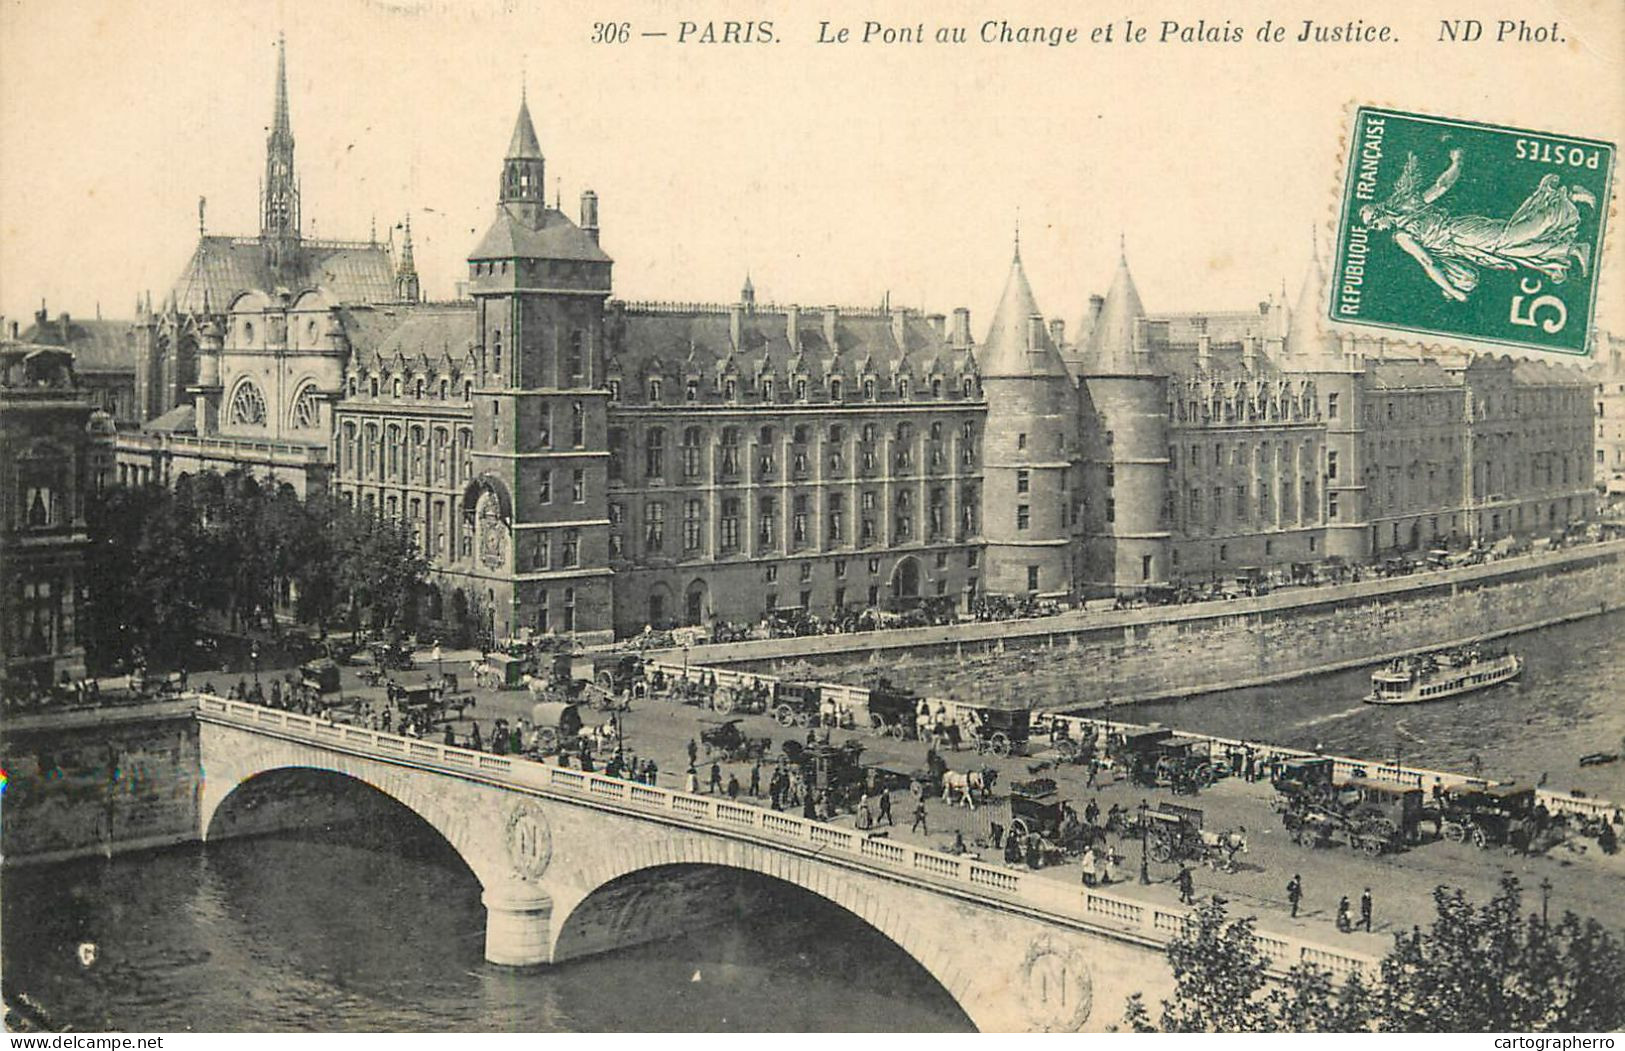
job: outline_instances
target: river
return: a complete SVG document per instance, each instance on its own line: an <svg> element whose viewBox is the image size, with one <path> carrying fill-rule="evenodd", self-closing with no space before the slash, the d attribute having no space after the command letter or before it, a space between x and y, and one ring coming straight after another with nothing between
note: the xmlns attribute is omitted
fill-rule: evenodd
<svg viewBox="0 0 1625 1051"><path fill-rule="evenodd" d="M76 1030L193 1031L839 1031L854 1030L969 1031L969 1022L935 981L895 946L854 918L794 887L775 888L771 907L736 926L544 969L508 970L483 961L484 915L475 878L440 839L410 826L373 823L322 836L282 835L6 872L3 887L5 979L8 992L25 991L59 1024ZM92 964L81 963L82 943L96 946Z"/></svg>

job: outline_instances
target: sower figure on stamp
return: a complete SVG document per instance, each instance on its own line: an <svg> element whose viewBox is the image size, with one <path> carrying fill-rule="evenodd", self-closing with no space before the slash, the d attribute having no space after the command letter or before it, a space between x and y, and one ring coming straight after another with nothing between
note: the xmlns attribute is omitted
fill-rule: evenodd
<svg viewBox="0 0 1625 1051"><path fill-rule="evenodd" d="M1508 220L1472 215L1455 216L1433 203L1453 187L1461 172L1463 151L1453 148L1450 163L1429 188L1421 191L1420 160L1411 153L1387 200L1360 208L1360 222L1376 230L1393 229L1393 243L1414 258L1447 299L1464 302L1480 282L1476 265L1501 270L1532 269L1561 284L1573 265L1584 275L1590 263L1590 246L1577 238L1580 215L1577 205L1597 206L1595 195L1583 187L1563 187L1557 174L1548 172Z"/></svg>

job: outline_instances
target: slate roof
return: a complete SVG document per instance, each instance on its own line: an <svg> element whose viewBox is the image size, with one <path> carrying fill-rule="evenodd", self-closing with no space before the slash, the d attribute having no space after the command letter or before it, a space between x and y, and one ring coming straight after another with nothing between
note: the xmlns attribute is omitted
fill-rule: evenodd
<svg viewBox="0 0 1625 1051"><path fill-rule="evenodd" d="M82 374L104 372L134 372L136 368L136 354L133 338L134 325L131 321L69 318L69 331L65 339L60 319L37 322L20 335L21 341L35 344L62 347L72 352L76 371Z"/></svg>
<svg viewBox="0 0 1625 1051"><path fill-rule="evenodd" d="M610 259L594 240L559 210L547 209L543 210L541 227L535 230L505 205L499 205L493 222L478 245L467 257L471 260L529 258L609 263Z"/></svg>
<svg viewBox="0 0 1625 1051"><path fill-rule="evenodd" d="M256 238L209 235L203 236L174 286L172 293L180 313L202 313L206 297L211 311L222 312L239 293L252 290L271 292L282 286L295 293L307 288L322 287L338 302L353 303L391 302L396 299L394 268L386 245L357 242L302 241L300 249L300 268L279 281L273 274L262 243Z"/></svg>
<svg viewBox="0 0 1625 1051"><path fill-rule="evenodd" d="M858 383L866 371L875 375L883 392L894 390L893 381L899 373L924 382L937 373L952 383L960 374L975 374L976 361L967 349L951 347L928 318L911 310L902 316L902 344L897 343L890 314L878 310L837 311L835 348L825 339L824 308L797 308L799 353L789 342L787 310L781 307L758 308L742 316L740 349L733 348L730 316L726 308L652 309L615 303L606 319L609 373L634 380L656 375L680 382L693 372L707 382L731 367L743 377L771 375L787 382L800 372L817 384L836 374Z"/></svg>
<svg viewBox="0 0 1625 1051"><path fill-rule="evenodd" d="M176 406L155 419L145 424L143 429L148 431L174 433L195 433L195 404L187 403Z"/></svg>
<svg viewBox="0 0 1625 1051"><path fill-rule="evenodd" d="M1051 338L1021 263L1019 251L1014 256L1004 292L994 314L986 339L978 353L983 377L1023 377L1068 376L1067 370ZM1036 327L1036 344L1030 345L1031 320L1036 314L1040 319Z"/></svg>
<svg viewBox="0 0 1625 1051"><path fill-rule="evenodd" d="M1084 357L1090 367L1106 370L1131 368L1136 319L1145 317L1145 310L1128 268L1125 255L1120 255L1119 264L1099 315L1089 327Z"/></svg>
<svg viewBox="0 0 1625 1051"><path fill-rule="evenodd" d="M460 371L474 343L477 324L476 307L470 303L361 307L342 310L345 331L349 339L354 360L365 368L378 364L391 367L397 360L422 371Z"/></svg>

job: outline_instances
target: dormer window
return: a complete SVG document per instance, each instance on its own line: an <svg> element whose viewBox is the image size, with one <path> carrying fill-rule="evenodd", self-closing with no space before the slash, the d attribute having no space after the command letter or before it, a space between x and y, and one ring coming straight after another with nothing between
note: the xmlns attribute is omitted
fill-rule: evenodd
<svg viewBox="0 0 1625 1051"><path fill-rule="evenodd" d="M734 379L729 379L724 382L723 389L725 398L730 401L735 400L737 395L737 383Z"/></svg>
<svg viewBox="0 0 1625 1051"><path fill-rule="evenodd" d="M836 377L830 379L830 397L832 401L839 402L842 396L842 382L840 378Z"/></svg>
<svg viewBox="0 0 1625 1051"><path fill-rule="evenodd" d="M772 402L774 398L774 381L770 378L763 378L761 383L762 399L767 402Z"/></svg>
<svg viewBox="0 0 1625 1051"><path fill-rule="evenodd" d="M348 378L347 390L350 397L356 397L358 390L358 385L356 377L352 376Z"/></svg>
<svg viewBox="0 0 1625 1051"><path fill-rule="evenodd" d="M449 380L445 379L441 379L439 385L438 393L441 401L445 401L448 397L449 393Z"/></svg>
<svg viewBox="0 0 1625 1051"><path fill-rule="evenodd" d="M931 395L933 399L940 399L942 396L942 382L940 378L933 378L931 382Z"/></svg>
<svg viewBox="0 0 1625 1051"><path fill-rule="evenodd" d="M899 377L897 381L897 389L899 398L906 400L909 396L909 380L905 377Z"/></svg>
<svg viewBox="0 0 1625 1051"><path fill-rule="evenodd" d="M962 382L962 396L968 399L973 396L973 380L969 377L965 377Z"/></svg>
<svg viewBox="0 0 1625 1051"><path fill-rule="evenodd" d="M796 393L795 395L796 399L803 402L807 400L808 388L806 380L797 378L795 388Z"/></svg>
<svg viewBox="0 0 1625 1051"><path fill-rule="evenodd" d="M620 381L617 379L611 379L607 383L610 400L619 403L621 394Z"/></svg>
<svg viewBox="0 0 1625 1051"><path fill-rule="evenodd" d="M425 388L425 380L421 377L415 380L414 389L414 396L419 399L423 399Z"/></svg>
<svg viewBox="0 0 1625 1051"><path fill-rule="evenodd" d="M699 385L699 380L691 378L686 381L685 390L685 401L692 403L698 401Z"/></svg>
<svg viewBox="0 0 1625 1051"><path fill-rule="evenodd" d="M369 391L370 397L377 398L379 393L379 382L377 377L371 377L369 383Z"/></svg>
<svg viewBox="0 0 1625 1051"><path fill-rule="evenodd" d="M863 395L866 400L874 401L876 393L876 386L873 379L865 379L863 382Z"/></svg>
<svg viewBox="0 0 1625 1051"><path fill-rule="evenodd" d="M392 396L396 398L400 398L402 391L402 382L398 377L392 381Z"/></svg>

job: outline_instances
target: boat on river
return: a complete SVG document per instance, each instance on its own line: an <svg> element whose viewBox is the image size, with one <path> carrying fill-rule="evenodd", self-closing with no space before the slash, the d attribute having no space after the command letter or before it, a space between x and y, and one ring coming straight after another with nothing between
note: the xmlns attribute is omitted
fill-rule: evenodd
<svg viewBox="0 0 1625 1051"><path fill-rule="evenodd" d="M1372 692L1363 699L1368 703L1389 705L1429 702L1489 688L1517 677L1522 672L1523 662L1519 656L1505 651L1492 654L1475 647L1463 647L1399 659L1371 674Z"/></svg>

